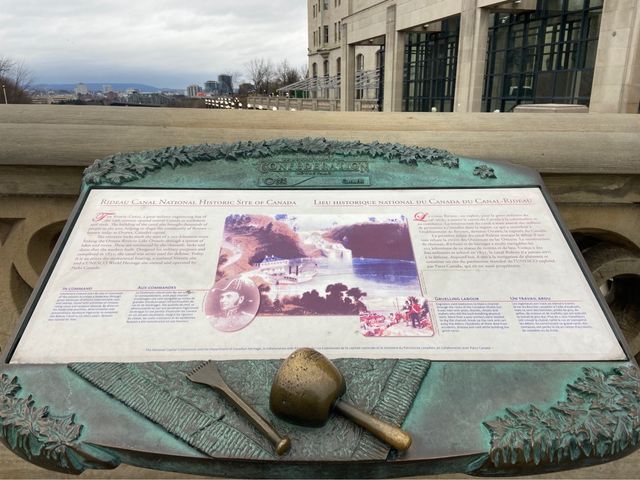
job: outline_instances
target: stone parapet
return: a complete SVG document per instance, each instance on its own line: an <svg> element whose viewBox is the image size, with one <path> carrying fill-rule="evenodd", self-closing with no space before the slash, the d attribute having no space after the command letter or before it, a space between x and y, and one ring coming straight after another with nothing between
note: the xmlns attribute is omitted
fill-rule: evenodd
<svg viewBox="0 0 640 480"><path fill-rule="evenodd" d="M442 148L467 157L527 165L542 173L639 174L640 166L637 160L640 149L640 116L629 114L564 114L515 115L506 113L393 113L278 111L142 108L36 105L0 105L0 166L87 166L96 159L119 152L138 151L175 145L210 143L277 138L325 137L329 139L390 142ZM320 101L305 98L304 102Z"/></svg>

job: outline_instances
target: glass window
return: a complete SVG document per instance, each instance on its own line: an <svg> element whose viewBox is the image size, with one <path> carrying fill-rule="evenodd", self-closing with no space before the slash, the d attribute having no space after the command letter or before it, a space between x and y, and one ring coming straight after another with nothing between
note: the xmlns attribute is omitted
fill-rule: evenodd
<svg viewBox="0 0 640 480"><path fill-rule="evenodd" d="M498 50L506 49L507 47L508 31L507 29L500 29L494 40L495 44L495 49Z"/></svg>
<svg viewBox="0 0 640 480"><path fill-rule="evenodd" d="M534 21L528 24L526 41L526 45L537 45L538 41L539 34L541 22L539 21Z"/></svg>
<svg viewBox="0 0 640 480"><path fill-rule="evenodd" d="M595 63L597 50L597 40L587 42L586 47L585 64L585 68L593 69L595 67Z"/></svg>
<svg viewBox="0 0 640 480"><path fill-rule="evenodd" d="M590 96L592 87L593 79L593 70L585 70L578 73L580 74L579 81L579 87L578 94L580 98L584 98L588 99Z"/></svg>
<svg viewBox="0 0 640 480"><path fill-rule="evenodd" d="M546 3L545 8L549 14L557 14L562 12L563 6L563 0L547 0L542 3Z"/></svg>
<svg viewBox="0 0 640 480"><path fill-rule="evenodd" d="M384 66L383 63L384 59L383 50L378 50L375 55L376 55L376 68L381 68Z"/></svg>
<svg viewBox="0 0 640 480"><path fill-rule="evenodd" d="M587 29L587 36L590 38L597 38L599 33L601 17L601 11L593 11L589 13Z"/></svg>
<svg viewBox="0 0 640 480"><path fill-rule="evenodd" d="M540 66L540 71L547 71L555 69L555 47L552 43L551 45L544 45L542 49L542 58Z"/></svg>
<svg viewBox="0 0 640 480"><path fill-rule="evenodd" d="M567 9L567 11L572 11L583 10L585 7L585 3L588 3L584 0L568 0Z"/></svg>
<svg viewBox="0 0 640 480"><path fill-rule="evenodd" d="M522 23L513 25L510 34L510 44L509 48L519 48L523 46L524 28L525 25Z"/></svg>
<svg viewBox="0 0 640 480"><path fill-rule="evenodd" d="M602 5L602 1L580 0L539 0L537 11L515 14L495 14L490 17L490 22L483 103L485 110L495 110L508 111L520 103L543 102L588 104L593 77Z"/></svg>
<svg viewBox="0 0 640 480"><path fill-rule="evenodd" d="M441 32L410 33L406 34L405 45L405 60L403 98L403 107L405 111L430 111L434 109L441 112L453 111L458 47L459 17L453 17L442 22L442 28Z"/></svg>

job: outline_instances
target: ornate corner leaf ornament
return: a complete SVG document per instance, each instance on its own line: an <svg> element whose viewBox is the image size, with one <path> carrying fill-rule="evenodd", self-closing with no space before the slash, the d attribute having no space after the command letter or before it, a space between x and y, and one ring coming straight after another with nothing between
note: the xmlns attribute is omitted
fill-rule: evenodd
<svg viewBox="0 0 640 480"><path fill-rule="evenodd" d="M187 146L172 146L161 149L130 153L121 153L97 160L84 171L84 182L90 186L102 183L119 184L144 178L146 174L167 166L174 168L195 163L220 160L237 161L242 159L259 158L285 154L326 154L346 157L364 155L411 166L417 166L421 163L449 168L459 168L459 158L444 150L427 147L408 146L392 143L362 143L358 141L335 141L322 138L305 138L301 139L279 139L254 142L250 141L218 144L206 144Z"/></svg>
<svg viewBox="0 0 640 480"><path fill-rule="evenodd" d="M21 398L16 395L21 388L16 377L11 378L4 374L0 374L0 440L19 456L39 466L61 472L79 474L88 468L103 469L113 469L119 465L119 460L105 451L79 441L83 426L74 422L74 414L59 417L51 415L47 406L37 408L31 395Z"/></svg>
<svg viewBox="0 0 640 480"><path fill-rule="evenodd" d="M496 177L494 169L484 164L477 166L474 168L473 175L478 176L482 179L494 179L498 177Z"/></svg>
<svg viewBox="0 0 640 480"><path fill-rule="evenodd" d="M577 460L617 457L640 443L640 370L632 365L613 369L609 374L595 368L584 368L584 376L567 386L567 399L544 411L532 405L524 410L506 409L507 415L483 423L491 434L491 446L488 458L476 473L486 473L505 472L542 466L559 468Z"/></svg>

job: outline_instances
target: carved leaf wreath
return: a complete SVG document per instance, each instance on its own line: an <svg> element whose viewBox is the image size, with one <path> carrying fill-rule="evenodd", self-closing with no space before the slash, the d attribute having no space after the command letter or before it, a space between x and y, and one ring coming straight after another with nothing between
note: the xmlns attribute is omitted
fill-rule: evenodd
<svg viewBox="0 0 640 480"><path fill-rule="evenodd" d="M630 366L617 368L609 373L593 368L584 368L584 376L567 387L567 399L546 410L542 410L532 405L526 410L506 409L506 415L483 423L491 434L491 448L489 454L489 464L480 469L508 468L515 465L522 466L552 465L589 457L603 458L608 455L616 455L640 443L640 375L637 368Z"/></svg>
<svg viewBox="0 0 640 480"><path fill-rule="evenodd" d="M0 439L17 454L37 465L67 473L80 473L87 468L113 469L120 463L118 459L104 451L78 441L82 431L82 425L75 423L73 414L67 416L57 417L50 415L48 407L36 407L32 395L22 398L16 396L21 388L16 377L10 378L5 374L0 374Z"/></svg>
<svg viewBox="0 0 640 480"><path fill-rule="evenodd" d="M256 142L239 142L214 145L209 144L175 147L168 147L161 149L134 153L116 154L94 162L84 173L84 181L91 186L102 183L119 184L144 177L147 173L167 165L174 168L180 165L189 165L195 162L222 160L235 161L245 158L260 158L272 155L301 153L302 154L326 154L344 156L366 155L413 166L422 163L449 168L459 168L459 158L444 150L377 142L368 144L357 141L333 141L322 138L305 138L301 139L279 139ZM486 176L481 174L481 178L496 178Z"/></svg>

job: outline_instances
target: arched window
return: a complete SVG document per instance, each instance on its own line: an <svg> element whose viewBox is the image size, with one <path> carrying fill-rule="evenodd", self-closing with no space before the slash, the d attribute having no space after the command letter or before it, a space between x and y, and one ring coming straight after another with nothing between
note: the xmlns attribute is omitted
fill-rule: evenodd
<svg viewBox="0 0 640 480"><path fill-rule="evenodd" d="M341 73L341 59L339 56L336 60L336 75L340 75Z"/></svg>
<svg viewBox="0 0 640 480"><path fill-rule="evenodd" d="M356 70L363 70L364 68L364 55L362 54L358 54L356 57Z"/></svg>
<svg viewBox="0 0 640 480"><path fill-rule="evenodd" d="M329 76L329 62L328 60L324 60L323 65L323 72L324 76Z"/></svg>
<svg viewBox="0 0 640 480"><path fill-rule="evenodd" d="M312 77L315 78L318 76L317 73L317 63L314 62L312 65Z"/></svg>
<svg viewBox="0 0 640 480"><path fill-rule="evenodd" d="M381 49L377 51L376 52L376 68L381 68L384 66L382 65L383 59L383 53Z"/></svg>

